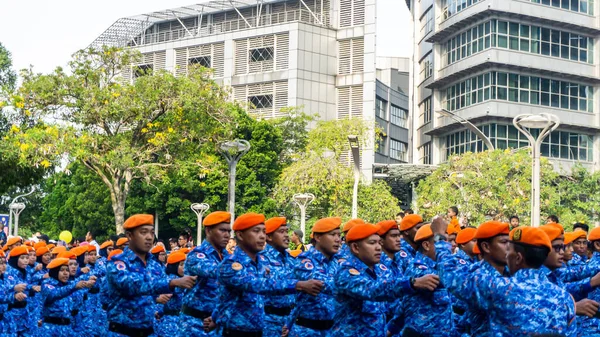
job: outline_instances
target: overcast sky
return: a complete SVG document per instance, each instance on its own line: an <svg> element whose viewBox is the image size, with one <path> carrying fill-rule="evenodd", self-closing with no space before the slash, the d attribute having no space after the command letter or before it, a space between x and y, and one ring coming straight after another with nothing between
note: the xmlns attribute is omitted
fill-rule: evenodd
<svg viewBox="0 0 600 337"><path fill-rule="evenodd" d="M56 66L65 66L74 52L87 46L118 18L202 2L191 0L103 0L99 1L81 0L0 0L0 41L12 54L14 69L21 69L33 65L36 72L51 72ZM377 44L378 54L384 56L409 56L412 52L410 42L410 14L403 0L378 0L378 35Z"/></svg>

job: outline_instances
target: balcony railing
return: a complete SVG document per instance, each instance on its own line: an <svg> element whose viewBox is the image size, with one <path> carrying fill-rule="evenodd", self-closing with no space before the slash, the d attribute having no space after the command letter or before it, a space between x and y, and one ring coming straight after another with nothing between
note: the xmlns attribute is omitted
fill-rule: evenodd
<svg viewBox="0 0 600 337"><path fill-rule="evenodd" d="M151 44L184 39L201 37L219 34L246 29L299 21L306 23L325 26L329 26L329 14L315 13L314 17L308 10L302 9L297 10L261 15L257 25L257 17L247 17L248 24L242 18L211 24L201 27L190 27L186 29L182 28L163 32L147 34L142 35L135 38L130 42L129 46L134 46Z"/></svg>

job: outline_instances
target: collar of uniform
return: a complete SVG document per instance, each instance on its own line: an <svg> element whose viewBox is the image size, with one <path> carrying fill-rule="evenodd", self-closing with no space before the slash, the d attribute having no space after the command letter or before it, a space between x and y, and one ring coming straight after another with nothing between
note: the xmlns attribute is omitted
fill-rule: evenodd
<svg viewBox="0 0 600 337"><path fill-rule="evenodd" d="M436 262L427 256L417 251L415 257L415 263L424 265L430 268L435 269L436 265Z"/></svg>
<svg viewBox="0 0 600 337"><path fill-rule="evenodd" d="M526 268L520 270L515 273L513 277L518 280L525 281L538 281L543 278L547 278L546 274L544 269L541 268L537 269L530 268ZM548 270L547 267L546 270Z"/></svg>
<svg viewBox="0 0 600 337"><path fill-rule="evenodd" d="M393 263L397 264L398 262L398 255L396 254L394 254L394 258L393 259L388 256L385 252L386 251L382 251L381 256L380 263L388 267L392 266Z"/></svg>
<svg viewBox="0 0 600 337"><path fill-rule="evenodd" d="M141 262L142 262L140 258L128 247L127 246L122 254L124 260L125 259L126 259L132 262L136 260L137 259ZM146 256L146 265L150 259L150 253L147 253Z"/></svg>
<svg viewBox="0 0 600 337"><path fill-rule="evenodd" d="M401 240L401 250L404 251L412 257L416 256L416 252L414 248L405 240Z"/></svg>
<svg viewBox="0 0 600 337"><path fill-rule="evenodd" d="M257 263L252 260L247 254L245 251L244 251L239 247L238 247L234 250L233 255L233 261L240 263L243 265L253 264L256 265ZM257 254L257 262L260 261L261 256L259 255L261 254Z"/></svg>
<svg viewBox="0 0 600 337"><path fill-rule="evenodd" d="M208 240L204 240L200 246L196 247L195 247L193 251L198 253L201 252L206 255L215 254L215 255L219 255L217 251L214 247ZM222 256L227 256L225 248L221 253Z"/></svg>
<svg viewBox="0 0 600 337"><path fill-rule="evenodd" d="M546 275L547 277L551 277L549 276L553 275L554 271L550 270L549 268L544 265L542 265L539 269L541 274Z"/></svg>
<svg viewBox="0 0 600 337"><path fill-rule="evenodd" d="M469 261L467 262L473 263L475 262L474 258L470 257L467 253L460 249L459 250L457 253L457 257L458 256L464 260Z"/></svg>
<svg viewBox="0 0 600 337"><path fill-rule="evenodd" d="M348 258L347 262L351 264L353 268L357 270L361 273L365 273L370 274L375 278L377 278L377 274L374 269L370 269L366 264L353 254L351 254Z"/></svg>
<svg viewBox="0 0 600 337"><path fill-rule="evenodd" d="M285 261L285 255L279 251L275 248L269 244L266 244L265 249L261 252L260 253L266 257L279 260L283 262ZM286 255L288 253L284 251Z"/></svg>

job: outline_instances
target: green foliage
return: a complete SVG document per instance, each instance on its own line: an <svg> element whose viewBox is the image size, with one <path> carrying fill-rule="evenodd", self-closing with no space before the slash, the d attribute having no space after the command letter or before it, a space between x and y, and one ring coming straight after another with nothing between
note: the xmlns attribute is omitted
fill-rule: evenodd
<svg viewBox="0 0 600 337"><path fill-rule="evenodd" d="M280 131L282 135L283 149L279 160L282 165L288 166L304 152L308 143L308 134L307 130L309 123L314 122L315 121L315 117L306 114L296 107L283 108L281 112L286 113L286 115L282 117L269 120L269 121L276 129Z"/></svg>
<svg viewBox="0 0 600 337"><path fill-rule="evenodd" d="M557 183L556 194L557 192L558 202L548 209L548 214L557 214L561 223L570 228L575 222L580 222L589 224L598 220L598 214L600 210L598 206L600 199L600 172L597 171L592 173L581 165L577 165L561 179Z"/></svg>
<svg viewBox="0 0 600 337"><path fill-rule="evenodd" d="M10 91L14 89L16 82L17 77L15 72L12 68L12 61L10 52L0 43L0 89L4 89ZM2 106L0 103L0 109Z"/></svg>
<svg viewBox="0 0 600 337"><path fill-rule="evenodd" d="M526 218L530 213L531 176L531 158L527 150L512 151L506 150L497 150L478 153L467 153L461 156L451 157L449 161L443 164L427 178L421 181L416 190L418 197L417 202L418 210L426 217L431 217L438 214L445 214L448 207L456 205L462 213L474 224L482 223L486 218L502 219L506 220L513 215L518 215L524 224L530 221ZM554 183L558 178L558 174L553 170L552 166L546 158L542 158L541 174L542 178L541 187L541 198L542 212L547 212L558 200Z"/></svg>

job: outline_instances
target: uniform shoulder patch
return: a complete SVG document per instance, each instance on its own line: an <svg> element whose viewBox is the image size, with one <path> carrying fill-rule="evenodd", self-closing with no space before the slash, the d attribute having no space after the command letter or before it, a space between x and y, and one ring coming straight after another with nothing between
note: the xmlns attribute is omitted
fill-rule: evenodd
<svg viewBox="0 0 600 337"><path fill-rule="evenodd" d="M517 231L516 229L513 235L513 241L520 241L521 237L522 234L521 229L517 229Z"/></svg>
<svg viewBox="0 0 600 337"><path fill-rule="evenodd" d="M351 269L349 269L349 274L356 276L360 274L361 273L357 270L353 268Z"/></svg>
<svg viewBox="0 0 600 337"><path fill-rule="evenodd" d="M337 260L339 264L340 263L343 263L347 260L343 258L341 258Z"/></svg>
<svg viewBox="0 0 600 337"><path fill-rule="evenodd" d="M45 286L49 289L53 289L56 288L52 285L49 284Z"/></svg>
<svg viewBox="0 0 600 337"><path fill-rule="evenodd" d="M465 265L467 263L464 259L460 259L457 261L461 264Z"/></svg>
<svg viewBox="0 0 600 337"><path fill-rule="evenodd" d="M231 266L231 268L235 271L239 271L243 269L243 266L239 263L238 262L234 262Z"/></svg>
<svg viewBox="0 0 600 337"><path fill-rule="evenodd" d="M301 260L301 263L311 262L311 260L309 259L305 259Z"/></svg>
<svg viewBox="0 0 600 337"><path fill-rule="evenodd" d="M428 269L428 267L424 265L418 265L418 268L424 270Z"/></svg>
<svg viewBox="0 0 600 337"><path fill-rule="evenodd" d="M379 268L384 271L386 271L389 269L383 264L379 264Z"/></svg>
<svg viewBox="0 0 600 337"><path fill-rule="evenodd" d="M11 280L15 279L12 277L14 276L8 275L8 279Z"/></svg>
<svg viewBox="0 0 600 337"><path fill-rule="evenodd" d="M120 261L115 261L116 268L121 271L126 269L126 266L124 262Z"/></svg>
<svg viewBox="0 0 600 337"><path fill-rule="evenodd" d="M200 259L204 259L206 257L205 254L204 254L200 252L199 251L196 255L196 257Z"/></svg>
<svg viewBox="0 0 600 337"><path fill-rule="evenodd" d="M310 270L314 269L314 267L310 260L309 260L305 262L304 263L304 268L308 270Z"/></svg>
<svg viewBox="0 0 600 337"><path fill-rule="evenodd" d="M402 258L406 258L408 256L406 252L402 251L401 250L399 254Z"/></svg>

